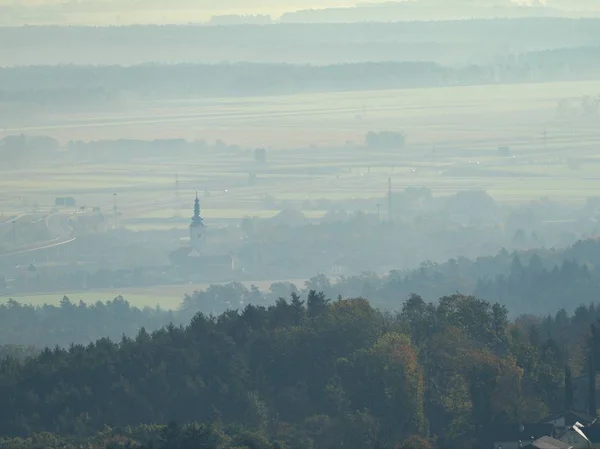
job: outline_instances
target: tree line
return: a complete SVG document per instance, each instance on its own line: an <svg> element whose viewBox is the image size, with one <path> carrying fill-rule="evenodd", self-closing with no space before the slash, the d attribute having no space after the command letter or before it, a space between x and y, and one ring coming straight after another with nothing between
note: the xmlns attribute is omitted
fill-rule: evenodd
<svg viewBox="0 0 600 449"><path fill-rule="evenodd" d="M81 65L6 67L0 68L0 102L36 105L58 104L62 105L115 103L130 95L153 99L186 96L206 97L219 96L274 95L318 92L408 88L529 82L542 82L581 79L589 79L600 73L600 63L596 57L598 46L564 50L549 50L522 54L518 57L510 57L500 63L485 63L456 66L448 66L428 61L390 62L369 62L316 65L276 63L164 64L147 64L128 66L101 66Z"/></svg>
<svg viewBox="0 0 600 449"><path fill-rule="evenodd" d="M391 272L384 276L367 273L357 276L341 277L336 282L322 274L308 279L303 287L287 282L273 283L268 290L262 291L256 286L247 287L240 283L214 284L202 290L185 295L178 310L170 311L157 308L140 309L132 306L122 296L109 301L90 304L72 301L65 296L57 306L49 305L35 307L10 300L0 306L0 345L15 345L41 347L47 345L65 347L72 343L88 344L102 337L118 339L123 335L134 336L142 326L152 332L171 322L179 325L188 322L195 314L218 315L229 310L242 309L249 304L265 307L273 306L279 298L286 298L293 294L305 296L312 290L322 291L329 297L367 297L376 308L393 312L400 310L404 301L417 291L427 303L456 291L488 299L509 308L513 320L522 315L546 316L549 310L578 315L583 305L597 303L600 289L600 242L591 239L579 242L561 251L544 250L510 253L501 250L497 255L472 260L464 258L453 259L445 263L424 263L417 269ZM590 317L600 316L594 312Z"/></svg>
<svg viewBox="0 0 600 449"><path fill-rule="evenodd" d="M188 325L169 325L150 333L143 327L134 337L102 338L86 345L73 344L67 348L46 348L37 355L23 360L7 356L0 361L0 402L10 406L0 408L0 434L6 438L1 447L34 447L22 442L37 438L67 438L79 442L98 437L98 433L109 432L110 438L142 448L216 447L304 449L349 447L394 448L416 442L450 448L471 448L487 444L490 431L495 425L534 422L564 406L565 365L582 370L584 351L569 352L557 341L558 335L526 321L510 321L505 306L458 293L430 303L413 294L396 314L377 310L364 298L330 300L325 294L312 290L304 297L294 294L267 307L250 305L215 316L197 313ZM156 434L134 435L134 429L151 423L166 425ZM586 348L587 336L582 335L577 348Z"/></svg>
<svg viewBox="0 0 600 449"><path fill-rule="evenodd" d="M226 45L248 46L250 42L271 50L278 43L285 42L287 52L293 52L293 48L306 48L306 44L325 46L330 43L341 44L363 44L373 42L385 43L396 42L415 46L424 42L443 43L448 41L447 36L451 34L458 43L495 43L510 44L512 48L564 48L567 35L572 48L596 42L599 19L534 18L514 19L424 21L408 21L392 22L386 17L386 23L368 22L357 23L281 24L270 26L246 24L228 27L217 26L179 25L113 26L105 27L55 26L17 27L0 27L0 42L12 42L16 45L29 46L46 42L57 48L64 48L66 44L95 42L108 46L122 46L125 41L130 49L154 48L158 54L161 46L167 49L173 44L187 49L195 47L202 51L208 45L219 49ZM104 55L96 53L95 58L102 60ZM184 60L195 60L189 57Z"/></svg>

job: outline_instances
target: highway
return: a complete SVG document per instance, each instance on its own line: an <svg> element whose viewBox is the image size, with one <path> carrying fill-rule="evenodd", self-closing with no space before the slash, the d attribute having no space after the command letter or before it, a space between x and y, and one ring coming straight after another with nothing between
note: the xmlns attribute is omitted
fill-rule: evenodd
<svg viewBox="0 0 600 449"><path fill-rule="evenodd" d="M57 247L65 245L73 242L77 239L74 237L70 239L62 241L57 241L54 243L46 242L45 244L37 245L27 249L21 249L13 252L5 253L0 254L0 257L6 257L19 255L38 251Z"/></svg>
<svg viewBox="0 0 600 449"><path fill-rule="evenodd" d="M39 214L25 213L7 220L0 222L0 225L8 226L15 222L17 227L21 223L28 221L32 223L38 221L43 221L49 233L52 238L49 240L37 242L13 248L4 253L0 253L1 258L29 253L61 246L74 242L77 239L69 222L70 214L63 212L58 212L45 215Z"/></svg>
<svg viewBox="0 0 600 449"><path fill-rule="evenodd" d="M33 242L18 246L6 249L4 253L0 253L0 258L20 255L67 245L75 241L77 238L71 225L70 218L82 212L62 211L54 212L50 212L51 208L47 207L45 212L29 213L22 213L11 218L3 218L0 222L0 229L4 228L4 232L7 232L14 220L18 232L20 224L33 223L43 221L50 237L48 240ZM139 201L129 202L122 206L130 210L134 209L138 212L150 210L171 205L177 202L181 202L183 198L178 198L173 195L159 198L153 201ZM102 212L107 215L109 223L113 223L111 219L113 211L112 205L100 208ZM220 192L215 194L224 196L232 194L230 193ZM190 201L190 217L192 206Z"/></svg>
<svg viewBox="0 0 600 449"><path fill-rule="evenodd" d="M15 217L13 217L7 220L0 222L0 225L10 225L13 221L18 222L22 220L27 217L32 216L32 214L26 213Z"/></svg>

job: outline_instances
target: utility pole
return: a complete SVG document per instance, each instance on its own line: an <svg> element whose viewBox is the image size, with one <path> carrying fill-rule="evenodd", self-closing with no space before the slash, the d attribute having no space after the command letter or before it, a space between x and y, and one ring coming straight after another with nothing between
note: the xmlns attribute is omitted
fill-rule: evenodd
<svg viewBox="0 0 600 449"><path fill-rule="evenodd" d="M114 203L113 207L114 215L114 229L116 232L117 228L117 212L118 208L117 203L117 192L113 193Z"/></svg>
<svg viewBox="0 0 600 449"><path fill-rule="evenodd" d="M82 219L81 220L83 231L84 235L86 232L86 206L81 206L80 209L83 215Z"/></svg>

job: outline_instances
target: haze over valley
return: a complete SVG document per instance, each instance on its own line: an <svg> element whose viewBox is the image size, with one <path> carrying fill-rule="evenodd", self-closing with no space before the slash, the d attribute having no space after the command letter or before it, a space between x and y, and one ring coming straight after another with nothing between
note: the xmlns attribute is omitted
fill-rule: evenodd
<svg viewBox="0 0 600 449"><path fill-rule="evenodd" d="M210 0L185 0L141 2L133 0L87 0L83 1L65 0L3 0L0 4L0 26L40 25L95 26L145 24L204 23L226 25L245 23L263 24L277 22L387 22L413 20L446 20L450 19L544 17L566 17L577 18L598 16L600 9L594 0L555 0L535 1L490 0L404 0L389 2L378 0L364 0L357 3L350 0L327 0L319 2L312 0L288 0L284 2L272 0L255 0L248 2L237 0L225 0L217 3Z"/></svg>
<svg viewBox="0 0 600 449"><path fill-rule="evenodd" d="M62 448L213 449L439 449L492 448L581 449L597 445L600 292L600 11L596 2L548 0L544 2L414 0L405 2L297 1L13 1L0 0L0 405L0 449Z"/></svg>

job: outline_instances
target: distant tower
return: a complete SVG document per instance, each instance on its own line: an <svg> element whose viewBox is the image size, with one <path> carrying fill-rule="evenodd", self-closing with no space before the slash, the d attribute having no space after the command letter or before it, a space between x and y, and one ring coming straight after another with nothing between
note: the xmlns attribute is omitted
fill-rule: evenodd
<svg viewBox="0 0 600 449"><path fill-rule="evenodd" d="M190 225L190 247L200 253L202 246L202 242L204 234L204 225L202 217L200 215L200 205L198 195L196 191L196 196L194 206L194 215L192 218L192 222Z"/></svg>

